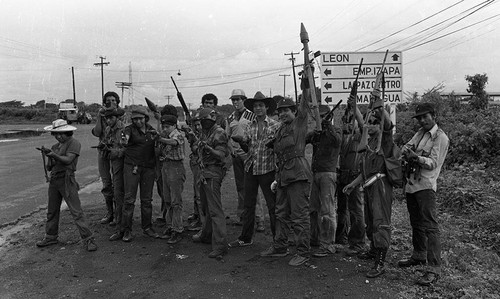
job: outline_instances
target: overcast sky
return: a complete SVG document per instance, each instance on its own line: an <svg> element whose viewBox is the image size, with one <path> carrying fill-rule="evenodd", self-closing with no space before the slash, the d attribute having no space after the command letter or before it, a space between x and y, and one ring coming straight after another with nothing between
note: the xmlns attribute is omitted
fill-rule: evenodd
<svg viewBox="0 0 500 299"><path fill-rule="evenodd" d="M220 104L228 104L232 88L242 88L250 98L258 90L274 95L283 93L283 75L292 74L289 52L300 52L302 48L299 36L302 21L310 36L309 50L326 52L343 51L403 51L403 91L421 93L440 83L445 85L447 91L465 92L467 87L464 76L487 72L489 79L488 92L500 92L500 35L497 29L500 18L500 4L495 1L467 17L486 0L459 1L411 0L390 1L382 0L262 1L258 0L182 1L122 0L118 1L0 0L0 102L17 99L29 104L42 100L55 103L73 96L71 76L71 67L75 67L76 96L78 101L101 102L101 83L100 68L94 65L102 55L109 64L104 67L104 89L121 93L114 82L129 82L129 65L131 65L133 98L125 89L124 102L144 103L144 95L160 104L166 104L168 95L172 104L179 105L169 76L174 77L187 102L197 107L203 94L211 92L218 96ZM293 78L286 77L286 95L294 95ZM296 64L304 63L303 52L296 56ZM457 3L458 4L428 19L423 20ZM429 43L408 49L425 41Z"/></svg>

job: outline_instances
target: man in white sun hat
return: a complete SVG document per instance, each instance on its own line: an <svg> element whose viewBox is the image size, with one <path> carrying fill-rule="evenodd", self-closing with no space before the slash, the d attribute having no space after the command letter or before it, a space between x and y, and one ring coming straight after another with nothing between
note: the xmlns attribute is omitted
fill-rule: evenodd
<svg viewBox="0 0 500 299"><path fill-rule="evenodd" d="M56 119L51 125L44 128L46 131L50 131L58 142L49 149L42 147L42 150L48 158L47 169L51 172L48 193L47 219L45 229L46 233L45 238L35 244L39 247L44 247L57 244L60 213L60 207L63 199L65 200L85 246L88 251L93 251L97 250L93 235L89 228L84 215L78 193L79 186L75 179L75 173L80 153L81 145L79 141L73 138L73 132L77 128L67 124L66 120L60 119Z"/></svg>

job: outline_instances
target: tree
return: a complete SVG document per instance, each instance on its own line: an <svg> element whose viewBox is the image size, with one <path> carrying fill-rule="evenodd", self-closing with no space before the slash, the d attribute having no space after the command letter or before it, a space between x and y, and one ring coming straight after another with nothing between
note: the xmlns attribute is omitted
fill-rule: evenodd
<svg viewBox="0 0 500 299"><path fill-rule="evenodd" d="M473 109L479 110L483 110L488 107L488 103L489 97L485 90L485 87L488 82L488 78L486 74L476 74L473 76L468 75L464 78L468 81L468 85L467 92L472 93L472 96L469 103Z"/></svg>
<svg viewBox="0 0 500 299"><path fill-rule="evenodd" d="M12 100L10 101L2 102L0 103L0 107L13 108L22 108L24 106L24 102L17 100Z"/></svg>

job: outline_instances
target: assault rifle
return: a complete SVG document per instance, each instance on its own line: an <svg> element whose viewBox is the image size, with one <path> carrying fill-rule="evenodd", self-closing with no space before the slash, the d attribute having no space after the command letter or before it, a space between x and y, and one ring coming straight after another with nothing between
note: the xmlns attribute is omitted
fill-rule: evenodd
<svg viewBox="0 0 500 299"><path fill-rule="evenodd" d="M332 121L333 117L334 111L339 107L343 100L340 100L333 108L333 109L328 112L324 117L323 120L330 121L328 122Z"/></svg>

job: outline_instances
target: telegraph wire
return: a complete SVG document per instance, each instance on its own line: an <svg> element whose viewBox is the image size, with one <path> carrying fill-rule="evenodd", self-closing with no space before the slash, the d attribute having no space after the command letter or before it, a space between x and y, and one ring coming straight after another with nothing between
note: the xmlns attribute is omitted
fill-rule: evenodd
<svg viewBox="0 0 500 299"><path fill-rule="evenodd" d="M367 45L356 50L354 52L358 52L371 46L395 35L399 33L415 26L439 14L459 4L460 3L465 1L466 0L461 0L457 2L423 19L406 27L395 32L385 37L375 41Z"/></svg>
<svg viewBox="0 0 500 299"><path fill-rule="evenodd" d="M433 36L447 29L453 25L466 18L478 11L493 3L488 0L484 2L458 14L446 20L441 22L421 31L422 32L429 30L434 28L433 32L423 37L418 37L410 41L404 43L399 47L405 47L409 48L413 45L424 42ZM476 9L475 10L465 15L454 21L449 24L445 24L444 26L435 28L436 26L441 25L447 21L467 12L468 10ZM480 5L482 7L475 8ZM386 49L384 47L379 49Z"/></svg>
<svg viewBox="0 0 500 299"><path fill-rule="evenodd" d="M407 51L424 45L437 40L445 37L455 33L471 27L484 22L493 18L500 16L500 14L497 14L493 16L474 23L470 25L468 25L453 31L442 35L432 39L418 44L402 50L403 51Z"/></svg>

